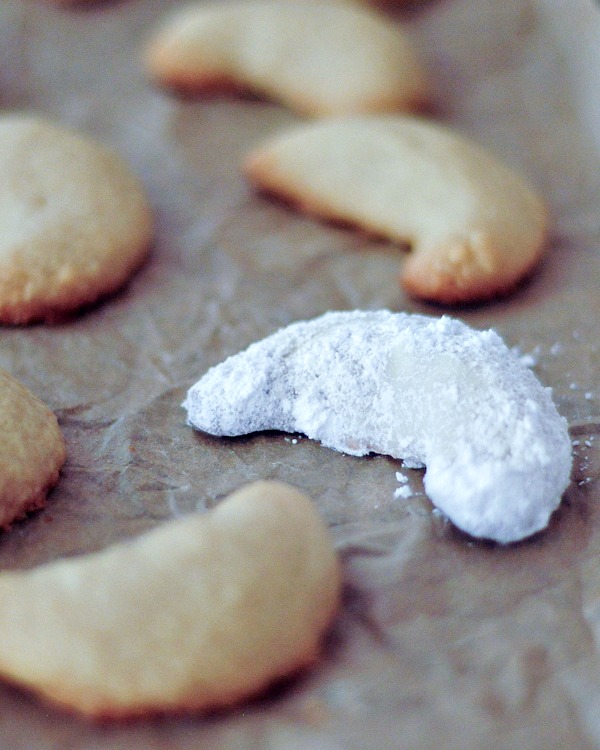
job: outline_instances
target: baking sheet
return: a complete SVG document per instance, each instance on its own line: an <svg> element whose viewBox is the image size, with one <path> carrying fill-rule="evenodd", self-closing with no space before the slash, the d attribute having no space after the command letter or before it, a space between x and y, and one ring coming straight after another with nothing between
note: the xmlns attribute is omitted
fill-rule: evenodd
<svg viewBox="0 0 600 750"><path fill-rule="evenodd" d="M551 208L553 228L548 256L532 280L506 299L452 312L475 328L493 327L528 359L569 421L575 453L573 481L548 531L528 541L505 548L467 538L434 512L422 489L422 474L386 457L343 457L298 435L296 444L279 432L223 441L203 436L186 427L180 405L186 390L208 367L285 324L333 309L388 308L439 315L446 311L408 299L396 284L402 251L347 229L318 223L252 191L239 173L240 156L259 140L300 118L274 103L223 96L206 100L181 99L150 86L140 62L139 48L176 0L109 0L73 6L23 0L2 0L0 7L0 108L33 111L79 129L118 149L144 182L156 212L157 232L150 260L123 292L62 325L0 329L0 365L15 374L55 410L68 443L68 463L47 507L0 538L0 565L5 568L29 567L60 556L98 549L178 515L209 507L248 480L271 477L287 481L310 493L329 524L344 564L346 599L316 669L264 697L220 714L97 726L47 707L23 691L0 684L0 747L86 750L175 748L306 750L417 748L600 748L600 291L600 8L591 0L445 0L409 4L381 2L382 11L400 16L420 45L435 87L435 117L482 143L526 174L541 189ZM414 495L406 500L394 498L396 470L406 475Z"/></svg>

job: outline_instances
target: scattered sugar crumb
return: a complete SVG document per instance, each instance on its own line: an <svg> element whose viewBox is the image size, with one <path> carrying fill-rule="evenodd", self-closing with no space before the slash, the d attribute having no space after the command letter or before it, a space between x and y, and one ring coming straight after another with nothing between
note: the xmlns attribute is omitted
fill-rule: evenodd
<svg viewBox="0 0 600 750"><path fill-rule="evenodd" d="M404 467L408 469L422 469L424 468L424 464L418 461L411 459L403 459L402 463L403 463Z"/></svg>
<svg viewBox="0 0 600 750"><path fill-rule="evenodd" d="M531 368L536 366L538 362L540 350L538 345L532 352L526 353L522 353L518 347L513 347L512 351L515 355L521 362L525 366Z"/></svg>
<svg viewBox="0 0 600 750"><path fill-rule="evenodd" d="M560 342L556 342L550 349L550 353L555 356L561 353L563 348L562 344Z"/></svg>
<svg viewBox="0 0 600 750"><path fill-rule="evenodd" d="M400 472L395 472L396 479L402 486L398 487L394 492L394 499L402 498L406 499L412 496L413 493L408 485L408 478Z"/></svg>
<svg viewBox="0 0 600 750"><path fill-rule="evenodd" d="M534 367L537 363L537 361L533 356L529 355L521 355L520 359L523 365L530 368Z"/></svg>
<svg viewBox="0 0 600 750"><path fill-rule="evenodd" d="M413 495L412 491L409 486L409 485L405 484L397 488L394 492L394 498L396 499L400 498L407 499Z"/></svg>

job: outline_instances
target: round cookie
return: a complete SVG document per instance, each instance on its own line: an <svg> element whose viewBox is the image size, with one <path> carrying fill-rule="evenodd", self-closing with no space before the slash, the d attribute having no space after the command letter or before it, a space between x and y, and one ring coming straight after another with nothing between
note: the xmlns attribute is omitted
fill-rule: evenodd
<svg viewBox="0 0 600 750"><path fill-rule="evenodd" d="M15 324L55 320L116 290L123 285L142 262L148 251L152 233L151 210L141 186L120 157L93 140L33 116L10 114L0 117L0 220L3 229L0 241L0 322Z"/></svg>
<svg viewBox="0 0 600 750"><path fill-rule="evenodd" d="M0 427L2 434L0 445L0 528L7 530L13 521L24 517L27 512L44 507L47 492L58 482L59 472L66 458L64 441L54 413L23 385L7 372L0 370Z"/></svg>

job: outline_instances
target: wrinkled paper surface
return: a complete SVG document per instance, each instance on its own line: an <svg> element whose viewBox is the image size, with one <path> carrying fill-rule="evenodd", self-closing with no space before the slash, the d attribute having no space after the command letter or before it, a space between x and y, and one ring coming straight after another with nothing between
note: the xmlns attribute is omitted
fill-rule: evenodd
<svg viewBox="0 0 600 750"><path fill-rule="evenodd" d="M395 12L393 2L382 3L382 12L398 15L418 41L435 86L435 117L488 147L531 179L549 202L553 224L549 253L535 276L507 299L452 312L476 328L493 327L529 361L567 419L575 445L573 481L547 532L506 548L469 539L434 512L422 489L422 474L386 457L353 458L332 452L303 437L272 433L220 441L187 428L181 404L187 388L215 363L286 324L331 310L381 307L439 315L445 311L407 299L396 284L403 251L349 229L317 222L252 191L238 171L245 150L300 118L276 104L246 98L182 99L153 87L145 77L139 50L175 0L117 0L67 7L48 1L4 0L0 5L0 109L33 111L96 137L122 154L145 185L156 212L157 236L148 262L121 293L60 325L0 329L0 362L56 411L68 445L68 463L46 509L0 536L1 567L28 567L62 556L94 550L139 533L171 517L208 508L249 480L273 477L306 490L327 520L344 563L346 596L320 661L311 672L264 697L218 715L159 719L98 727L44 705L27 693L0 682L0 747L93 750L124 748L320 750L414 748L600 748L600 7L591 0L438 0ZM412 497L395 499L396 471L407 477Z"/></svg>

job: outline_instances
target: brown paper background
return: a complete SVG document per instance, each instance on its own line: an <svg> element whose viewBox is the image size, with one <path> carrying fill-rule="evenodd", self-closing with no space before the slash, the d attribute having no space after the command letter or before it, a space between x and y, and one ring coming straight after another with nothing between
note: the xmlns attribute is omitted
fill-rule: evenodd
<svg viewBox="0 0 600 750"><path fill-rule="evenodd" d="M421 474L385 457L350 458L299 437L297 445L277 433L232 440L209 439L186 427L180 404L186 390L209 366L285 324L333 309L388 307L437 315L444 311L406 299L395 281L403 253L348 229L320 224L251 191L238 171L239 160L249 146L299 118L276 104L246 99L181 100L148 84L140 63L139 48L175 0L125 0L70 6L24 0L2 0L0 7L0 108L31 110L90 134L120 151L145 184L156 212L157 235L149 261L123 292L62 325L0 329L0 365L13 372L56 411L68 445L68 463L46 509L0 537L0 566L16 568L99 548L177 515L209 507L246 481L261 477L278 477L310 493L330 526L345 567L346 599L316 669L267 696L221 714L95 726L44 705L25 692L0 683L0 748L91 750L130 749L319 750L413 748L600 748L600 96L600 7L591 0L442 0L412 5L400 15L417 40L435 85L436 117L483 144L527 175L545 196L551 209L553 229L548 256L531 281L504 300L453 312L474 327L494 327L510 345L533 357L535 373L550 387L575 439L574 480L548 530L528 541L505 548L468 539L437 515L422 493ZM394 499L395 471L403 471L416 495L407 500ZM391 14L395 3L380 3Z"/></svg>

